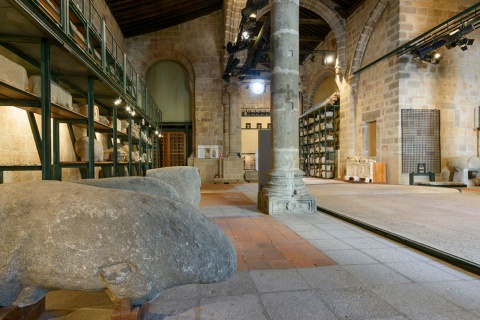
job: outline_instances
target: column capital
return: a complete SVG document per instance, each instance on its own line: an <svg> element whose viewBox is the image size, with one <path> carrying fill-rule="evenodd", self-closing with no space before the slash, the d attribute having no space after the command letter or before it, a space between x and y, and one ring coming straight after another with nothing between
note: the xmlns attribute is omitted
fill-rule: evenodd
<svg viewBox="0 0 480 320"><path fill-rule="evenodd" d="M239 82L232 82L227 85L227 94L231 97L238 97L240 93L241 85L241 83Z"/></svg>

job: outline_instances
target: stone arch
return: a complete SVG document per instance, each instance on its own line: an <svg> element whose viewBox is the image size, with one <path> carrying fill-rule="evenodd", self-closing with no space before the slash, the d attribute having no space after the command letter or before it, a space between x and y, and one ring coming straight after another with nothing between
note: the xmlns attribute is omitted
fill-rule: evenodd
<svg viewBox="0 0 480 320"><path fill-rule="evenodd" d="M340 66L339 67L341 73L345 74L347 68L346 47L346 24L345 20L341 17L335 9L327 4L317 0L300 0L300 6L310 10L318 15L327 22L331 29L335 37L337 44L338 58ZM271 10L271 4L258 11L258 16L260 16Z"/></svg>
<svg viewBox="0 0 480 320"><path fill-rule="evenodd" d="M352 62L351 72L352 74L357 71L360 67L362 62L366 47L372 32L376 23L388 4L389 4L390 0L379 0L376 6L370 15L360 35L355 51Z"/></svg>
<svg viewBox="0 0 480 320"><path fill-rule="evenodd" d="M335 79L335 72L331 70L325 70L325 71L321 73L319 77L316 80L314 85L312 89L308 95L307 107L306 110L307 110L312 107L312 103L316 92L321 83L327 78L330 78Z"/></svg>
<svg viewBox="0 0 480 320"><path fill-rule="evenodd" d="M189 87L193 95L194 94L195 82L195 71L192 63L184 54L174 50L152 50L148 54L143 56L143 60L141 64L145 66L139 73L139 75L142 79L146 79L146 76L149 69L158 62L163 60L167 60L172 61L178 63L184 67L187 71L189 76Z"/></svg>
<svg viewBox="0 0 480 320"><path fill-rule="evenodd" d="M301 6L314 12L324 19L328 24L331 28L334 35L337 43L337 47L339 64L340 73L345 74L347 68L346 47L346 23L344 19L340 16L336 10L324 3L320 1L316 0L300 0L300 6Z"/></svg>

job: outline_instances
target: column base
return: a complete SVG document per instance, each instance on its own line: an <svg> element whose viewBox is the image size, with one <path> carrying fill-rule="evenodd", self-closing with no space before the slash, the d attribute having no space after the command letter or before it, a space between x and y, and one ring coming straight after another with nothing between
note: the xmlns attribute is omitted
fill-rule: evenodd
<svg viewBox="0 0 480 320"><path fill-rule="evenodd" d="M304 214L315 213L317 210L316 204L316 200L314 196L308 194L304 195L285 196L279 195L274 195L266 193L260 191L258 195L258 207L260 211L264 213L269 215L284 214Z"/></svg>

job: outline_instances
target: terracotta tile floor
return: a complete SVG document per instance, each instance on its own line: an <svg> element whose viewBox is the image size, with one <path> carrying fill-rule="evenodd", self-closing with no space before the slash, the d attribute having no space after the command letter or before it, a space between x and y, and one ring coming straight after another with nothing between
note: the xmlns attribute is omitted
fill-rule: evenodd
<svg viewBox="0 0 480 320"><path fill-rule="evenodd" d="M241 192L213 192L205 193L204 194L202 190L202 194L199 207L208 206L234 206L247 205L251 205L256 204Z"/></svg>
<svg viewBox="0 0 480 320"><path fill-rule="evenodd" d="M214 222L232 239L237 253L237 257L238 271L253 270L298 268L335 265L335 262L322 253L305 240L270 216L261 216L259 217L229 217L213 218Z"/></svg>

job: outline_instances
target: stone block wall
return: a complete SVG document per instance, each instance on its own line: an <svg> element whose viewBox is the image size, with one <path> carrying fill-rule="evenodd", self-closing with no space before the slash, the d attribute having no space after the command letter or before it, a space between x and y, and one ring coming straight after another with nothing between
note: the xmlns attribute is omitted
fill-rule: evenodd
<svg viewBox="0 0 480 320"><path fill-rule="evenodd" d="M448 176L448 169L446 163L450 158L461 156L478 156L478 139L477 135L478 119L478 107L480 103L480 97L478 93L480 68L480 50L478 44L480 36L477 30L466 36L476 40L465 52L458 47L448 50L443 47L438 51L443 55L443 59L436 65L414 60L411 56L402 57L399 76L400 106L406 109L440 109L440 122L441 168L442 174L437 176L437 180L444 179ZM400 12L401 41L405 42L419 35L478 2L470 0L466 1L453 0L431 1L402 1ZM408 175L402 174L402 181L408 181Z"/></svg>
<svg viewBox="0 0 480 320"><path fill-rule="evenodd" d="M208 159L192 158L188 158L188 166L193 166L198 168L199 173L202 183L215 183L215 179L219 177L221 165L220 164L221 159Z"/></svg>
<svg viewBox="0 0 480 320"><path fill-rule="evenodd" d="M127 55L133 67L144 80L149 68L157 62L163 60L169 60L179 63L185 67L189 75L194 104L194 151L198 145L219 145L219 152L225 154L223 141L224 137L223 123L224 117L222 98L224 94L223 89L223 81L221 77L223 70L222 57L224 53L222 48L224 39L223 16L221 11L169 28L141 36L126 39ZM162 106L162 101L156 101L161 109L169 106Z"/></svg>

